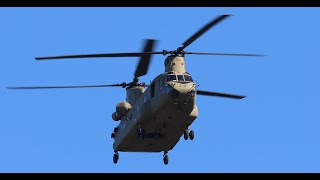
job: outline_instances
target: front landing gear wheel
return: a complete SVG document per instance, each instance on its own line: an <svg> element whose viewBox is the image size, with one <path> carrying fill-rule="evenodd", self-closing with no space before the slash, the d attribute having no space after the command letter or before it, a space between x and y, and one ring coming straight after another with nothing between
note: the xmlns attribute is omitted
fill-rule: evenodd
<svg viewBox="0 0 320 180"><path fill-rule="evenodd" d="M190 140L193 140L194 138L194 131L192 130L189 132L189 136Z"/></svg>
<svg viewBox="0 0 320 180"><path fill-rule="evenodd" d="M137 136L137 139L144 139L145 137L145 133L146 135L145 130L146 129L142 129L140 128L138 129L137 130L137 134L136 132Z"/></svg>
<svg viewBox="0 0 320 180"><path fill-rule="evenodd" d="M113 160L114 164L117 164L119 158L119 154L117 153L116 152L113 156Z"/></svg>
<svg viewBox="0 0 320 180"><path fill-rule="evenodd" d="M165 154L163 158L164 164L167 165L169 161L169 158L167 154Z"/></svg>

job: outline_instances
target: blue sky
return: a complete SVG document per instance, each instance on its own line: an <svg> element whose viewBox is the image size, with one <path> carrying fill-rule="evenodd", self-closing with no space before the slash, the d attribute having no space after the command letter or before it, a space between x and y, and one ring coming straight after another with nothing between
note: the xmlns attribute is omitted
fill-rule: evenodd
<svg viewBox="0 0 320 180"><path fill-rule="evenodd" d="M319 50L320 34L320 8L193 8L0 8L0 47L1 51L0 72L0 172L320 172L320 131L319 96L320 58ZM129 82L132 78L138 58L75 59L37 62L33 57L42 56L73 54L141 51L143 39L152 38L159 40L156 50L171 50L176 48L207 22L221 14L230 14L234 15L210 30L185 50L189 51L268 54L264 58L190 55L186 57L187 69L200 84L199 89L247 95L244 100L236 100L201 96L197 97L199 116L191 127L195 132L195 141L186 141L182 138L173 150L169 152L170 162L166 167L162 160L162 153L120 153L119 163L114 165L112 161L113 152L110 134L118 123L111 120L111 115L119 101L125 100L125 90L121 88L30 90L21 91L7 90L7 86L87 85ZM140 79L147 82L164 71L163 56L154 56L148 74Z"/></svg>

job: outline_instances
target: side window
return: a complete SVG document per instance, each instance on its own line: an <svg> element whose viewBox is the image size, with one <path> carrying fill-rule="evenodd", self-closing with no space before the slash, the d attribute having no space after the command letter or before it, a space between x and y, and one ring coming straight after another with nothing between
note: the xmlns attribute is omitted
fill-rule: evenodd
<svg viewBox="0 0 320 180"><path fill-rule="evenodd" d="M191 76L187 75L184 75L185 79L185 81L191 81L192 82L193 81Z"/></svg>
<svg viewBox="0 0 320 180"><path fill-rule="evenodd" d="M151 86L150 95L151 93L151 98L155 97L154 96L155 84L156 83L152 83Z"/></svg>

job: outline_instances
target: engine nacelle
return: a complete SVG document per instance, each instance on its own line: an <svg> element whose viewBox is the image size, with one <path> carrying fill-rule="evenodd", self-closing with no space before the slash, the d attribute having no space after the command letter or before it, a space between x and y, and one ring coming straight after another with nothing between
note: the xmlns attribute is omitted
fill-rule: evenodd
<svg viewBox="0 0 320 180"><path fill-rule="evenodd" d="M112 119L115 121L117 121L121 119L122 118L118 117L117 113L115 112L113 113L112 114Z"/></svg>
<svg viewBox="0 0 320 180"><path fill-rule="evenodd" d="M112 115L112 119L116 121L120 120L121 118L127 114L127 112L133 107L127 102L121 102L117 104L116 107L116 113L115 111Z"/></svg>

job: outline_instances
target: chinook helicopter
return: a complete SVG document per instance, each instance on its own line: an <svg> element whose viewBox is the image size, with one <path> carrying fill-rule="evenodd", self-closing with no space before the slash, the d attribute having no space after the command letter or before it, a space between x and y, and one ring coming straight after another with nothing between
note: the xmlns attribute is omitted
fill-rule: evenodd
<svg viewBox="0 0 320 180"><path fill-rule="evenodd" d="M211 28L231 15L221 15L211 21L194 34L175 50L169 51L165 50L157 52L153 51L156 41L152 39L146 40L143 51L144 52L124 53L93 54L39 57L34 58L37 60L45 60L75 58L94 58L117 57L140 57L132 82L127 83L125 82L117 84L80 86L53 86L31 87L7 87L10 89L42 89L65 88L87 88L110 87L121 87L126 89L126 101L116 104L116 110L112 115L112 119L120 122L114 129L110 137L114 139L113 148L114 149L113 162L116 164L119 158L119 152L164 152L163 161L166 166L169 162L168 151L172 150L183 135L185 140L193 140L195 135L194 131L189 128L198 116L198 109L196 105L196 95L212 96L237 99L243 99L245 96L240 95L198 90L198 84L193 80L191 75L186 69L185 55L193 54L198 55L215 55L238 56L264 56L255 54L238 54L216 53L189 52L183 50ZM138 78L147 74L148 68L153 54L168 55L164 62L165 72L159 75L149 84L139 82Z"/></svg>

